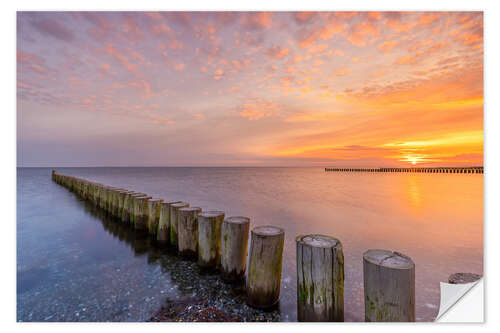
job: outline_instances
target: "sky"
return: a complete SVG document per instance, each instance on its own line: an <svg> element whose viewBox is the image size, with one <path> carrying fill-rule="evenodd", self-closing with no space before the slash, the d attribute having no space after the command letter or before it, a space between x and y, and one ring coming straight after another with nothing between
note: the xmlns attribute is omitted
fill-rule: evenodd
<svg viewBox="0 0 500 333"><path fill-rule="evenodd" d="M17 166L340 166L345 167L470 166L483 165L483 12L17 12Z"/></svg>

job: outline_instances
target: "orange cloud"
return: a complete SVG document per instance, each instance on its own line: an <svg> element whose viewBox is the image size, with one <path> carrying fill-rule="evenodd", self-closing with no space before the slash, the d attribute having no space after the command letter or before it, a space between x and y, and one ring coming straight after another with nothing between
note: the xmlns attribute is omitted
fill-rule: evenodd
<svg viewBox="0 0 500 333"><path fill-rule="evenodd" d="M307 52L311 54L319 54L325 51L328 47L328 45L326 44L317 44L308 48Z"/></svg>
<svg viewBox="0 0 500 333"><path fill-rule="evenodd" d="M185 64L183 63L179 63L174 65L174 69L177 71L181 71L185 69Z"/></svg>
<svg viewBox="0 0 500 333"><path fill-rule="evenodd" d="M380 34L380 30L377 26L377 23L372 21L362 21L352 26L351 30L347 35L347 39L353 44L359 47L364 47L367 43L370 36L372 39Z"/></svg>
<svg viewBox="0 0 500 333"><path fill-rule="evenodd" d="M387 53L391 51L394 47L398 45L398 42L396 41L386 41L384 42L379 44L377 47L378 50L383 53Z"/></svg>
<svg viewBox="0 0 500 333"><path fill-rule="evenodd" d="M353 71L349 68L343 68L345 69L341 69L334 72L332 76L344 76L351 73Z"/></svg>
<svg viewBox="0 0 500 333"><path fill-rule="evenodd" d="M414 57L410 56L405 56L398 58L396 61L397 64L403 65L407 64L411 64L415 63L416 59Z"/></svg>

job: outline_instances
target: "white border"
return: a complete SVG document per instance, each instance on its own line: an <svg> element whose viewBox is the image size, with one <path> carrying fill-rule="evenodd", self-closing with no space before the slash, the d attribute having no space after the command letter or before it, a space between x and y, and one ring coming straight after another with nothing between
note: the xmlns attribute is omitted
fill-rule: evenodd
<svg viewBox="0 0 500 333"><path fill-rule="evenodd" d="M321 326L330 330L359 330L366 329L372 332L431 330L452 330L456 332L467 331L498 326L498 304L494 304L489 300L496 300L494 295L498 295L498 277L499 265L489 263L488 259L495 260L498 252L499 218L497 210L500 194L498 146L499 142L500 107L498 100L500 81L498 39L500 16L496 5L499 1L463 1L459 0L447 1L425 0L403 2L399 1L320 1L316 0L277 2L258 0L237 3L233 0L191 1L184 0L179 2L142 0L138 1L125 0L110 2L91 0L82 1L52 0L26 0L16 2L2 3L1 17L2 47L1 57L2 75L2 86L3 108L0 114L2 152L3 160L0 166L3 188L0 199L2 206L2 258L1 305L0 312L3 331L19 330L23 331L84 332L91 330L134 332L147 327L148 332L186 329L193 330L238 332L288 330L306 330ZM16 273L16 207L15 187L16 183L16 93L15 82L16 10L283 10L460 10L483 10L485 14L485 120L484 124L485 140L485 279L486 288L485 325L439 324L390 325L386 324L345 324L331 328L330 324L249 324L245 325L235 324L162 324L157 325L133 324L16 324L16 291L15 287Z"/></svg>

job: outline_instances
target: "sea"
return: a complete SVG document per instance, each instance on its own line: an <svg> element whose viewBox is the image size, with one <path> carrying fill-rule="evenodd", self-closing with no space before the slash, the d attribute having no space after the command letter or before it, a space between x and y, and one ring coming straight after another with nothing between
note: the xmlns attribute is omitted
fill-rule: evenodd
<svg viewBox="0 0 500 333"><path fill-rule="evenodd" d="M483 273L483 245L484 195L483 174L379 173L351 172L327 172L321 167L90 167L86 168L17 168L17 233L16 237L17 293L17 321L146 321L168 300L184 297L190 281L173 259L161 260L162 253L148 251L147 245L131 240L127 233L103 218L74 194L51 180L51 170L108 185L146 193L156 198L185 201L204 210L223 210L227 216L245 216L250 218L251 227L270 225L282 227L285 233L279 314L280 321L296 321L296 236L308 234L323 234L337 238L342 242L345 264L344 307L347 321L364 321L363 272L363 253L370 249L384 249L400 252L412 258L416 267L416 321L434 321L439 310L440 296L440 282L446 282L451 274L459 272Z"/></svg>

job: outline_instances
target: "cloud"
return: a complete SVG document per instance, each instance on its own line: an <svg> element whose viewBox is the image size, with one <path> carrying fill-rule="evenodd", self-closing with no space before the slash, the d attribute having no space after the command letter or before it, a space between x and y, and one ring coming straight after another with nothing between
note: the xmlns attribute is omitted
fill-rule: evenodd
<svg viewBox="0 0 500 333"><path fill-rule="evenodd" d="M443 14L435 12L429 12L425 13L422 13L419 19L419 23L422 25L427 26L431 24L440 18Z"/></svg>
<svg viewBox="0 0 500 333"><path fill-rule="evenodd" d="M177 71L181 71L185 69L185 64L183 63L176 63L178 64L174 64L174 69Z"/></svg>
<svg viewBox="0 0 500 333"><path fill-rule="evenodd" d="M268 56L274 59L278 59L279 60L285 58L289 53L289 49L281 47L282 46L273 46L269 48L268 48L264 53Z"/></svg>
<svg viewBox="0 0 500 333"><path fill-rule="evenodd" d="M405 56L398 58L396 61L397 64L402 65L414 64L416 62L416 58L412 56Z"/></svg>
<svg viewBox="0 0 500 333"><path fill-rule="evenodd" d="M356 24L352 25L350 30L347 33L346 39L354 45L359 47L363 47L377 36L380 34L380 30L377 25L376 21L366 20L368 21L362 21Z"/></svg>
<svg viewBox="0 0 500 333"><path fill-rule="evenodd" d="M58 21L54 19L46 17L38 17L39 15L33 15L37 17L36 19L32 21L32 25L37 29L39 33L44 34L65 42L72 42L74 39L74 34L69 30L59 23L59 22L63 20Z"/></svg>
<svg viewBox="0 0 500 333"><path fill-rule="evenodd" d="M348 25L334 17L333 17L328 20L326 24L322 24L306 30L300 30L298 33L297 38L299 42L299 45L302 49L310 46L320 39L325 41L330 39L336 34L340 34Z"/></svg>
<svg viewBox="0 0 500 333"><path fill-rule="evenodd" d="M307 50L308 53L313 54L320 54L324 52L328 47L328 45L326 44L317 44L310 46Z"/></svg>
<svg viewBox="0 0 500 333"><path fill-rule="evenodd" d="M140 73L138 65L131 62L130 61L128 57L123 54L110 43L106 43L106 51L109 55L113 56L116 61L120 65L127 71L135 76L139 78L143 75Z"/></svg>
<svg viewBox="0 0 500 333"><path fill-rule="evenodd" d="M349 68L342 68L344 69L340 69L334 72L332 75L334 77L340 76L344 76L349 74L353 71Z"/></svg>
<svg viewBox="0 0 500 333"><path fill-rule="evenodd" d="M262 118L270 117L279 115L282 107L268 100L262 99L256 98L258 99L252 99L247 101L241 105L234 109L241 117L247 118L250 120L258 120Z"/></svg>
<svg viewBox="0 0 500 333"><path fill-rule="evenodd" d="M271 28L273 24L273 20L274 12L248 12L244 13L241 19L241 24L244 29L251 30L259 30L269 28Z"/></svg>
<svg viewBox="0 0 500 333"><path fill-rule="evenodd" d="M317 13L315 12L297 12L292 14L295 20L298 24L306 24L310 23Z"/></svg>
<svg viewBox="0 0 500 333"><path fill-rule="evenodd" d="M378 50L383 53L387 53L391 51L394 47L398 45L398 42L396 41L385 41L381 43L377 46L377 48Z"/></svg>

